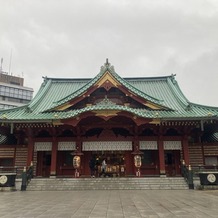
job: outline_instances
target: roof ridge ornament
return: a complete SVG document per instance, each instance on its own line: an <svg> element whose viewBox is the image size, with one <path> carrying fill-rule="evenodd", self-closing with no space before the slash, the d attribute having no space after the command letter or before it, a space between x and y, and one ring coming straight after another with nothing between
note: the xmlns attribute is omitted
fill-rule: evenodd
<svg viewBox="0 0 218 218"><path fill-rule="evenodd" d="M176 76L176 74L171 74L171 76L173 84L176 84L177 82L175 78Z"/></svg>
<svg viewBox="0 0 218 218"><path fill-rule="evenodd" d="M48 80L48 77L46 76L41 78L43 78L43 81L42 86L45 86Z"/></svg>
<svg viewBox="0 0 218 218"><path fill-rule="evenodd" d="M106 63L102 66L101 67L101 72L104 72L108 70L111 72L109 73L115 73L114 66L111 65L111 62L110 64L107 57L106 59Z"/></svg>
<svg viewBox="0 0 218 218"><path fill-rule="evenodd" d="M106 62L105 65L109 65L111 63L108 62L108 58L106 58Z"/></svg>

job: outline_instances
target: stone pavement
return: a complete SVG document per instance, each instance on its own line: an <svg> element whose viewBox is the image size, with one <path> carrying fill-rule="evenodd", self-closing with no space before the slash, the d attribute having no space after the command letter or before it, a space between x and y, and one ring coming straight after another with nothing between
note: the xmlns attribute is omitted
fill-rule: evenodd
<svg viewBox="0 0 218 218"><path fill-rule="evenodd" d="M99 190L95 191L30 191L0 192L0 218L46 218L51 217L68 218L72 217L91 218L102 218L106 217L111 218L118 217L147 217L151 218L164 217L169 218L173 217L190 218L201 218L218 217L218 191L178 190L120 190L104 191Z"/></svg>

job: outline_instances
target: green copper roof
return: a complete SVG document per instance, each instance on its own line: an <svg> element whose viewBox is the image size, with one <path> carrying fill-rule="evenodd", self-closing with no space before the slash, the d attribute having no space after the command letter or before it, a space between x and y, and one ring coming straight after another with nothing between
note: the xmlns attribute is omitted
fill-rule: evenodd
<svg viewBox="0 0 218 218"><path fill-rule="evenodd" d="M43 82L38 92L32 101L25 106L12 109L4 110L0 112L0 121L29 121L34 120L34 122L47 121L58 119L67 119L76 117L85 112L100 110L117 110L129 112L139 117L150 118L159 118L164 120L171 119L200 119L206 117L218 117L218 107L212 107L200 105L189 102L180 89L174 75L162 77L125 78L122 78L116 73L111 65L107 63L101 69L99 74L92 79L86 78L82 79L64 78L65 79L57 78L49 78L45 77ZM109 71L117 81L128 89L133 93L155 104L161 105L166 109L162 110L158 110L133 108L126 106L117 105L109 101L90 106L85 107L81 109L75 109L64 111L54 111L50 110L67 102L78 96L82 95L101 78L106 71Z"/></svg>
<svg viewBox="0 0 218 218"><path fill-rule="evenodd" d="M55 102L54 100L54 103L52 107L56 107L61 105L73 99L78 96L82 95L84 93L100 79L107 71L111 73L114 77L114 78L128 89L137 95L143 98L156 104L158 104L163 106L165 105L162 105L163 101L153 97L140 90L133 86L125 80L120 77L115 71L113 66L112 66L108 63L105 64L105 65L101 67L100 73L95 77L89 81L83 86L82 86L74 92L71 92L71 94L60 100Z"/></svg>

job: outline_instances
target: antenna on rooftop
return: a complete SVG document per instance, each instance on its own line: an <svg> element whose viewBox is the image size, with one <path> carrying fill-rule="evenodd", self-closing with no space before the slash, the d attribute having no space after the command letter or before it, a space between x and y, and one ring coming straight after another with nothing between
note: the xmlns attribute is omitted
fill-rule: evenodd
<svg viewBox="0 0 218 218"><path fill-rule="evenodd" d="M0 72L4 71L3 70L2 66L3 64L3 58L1 58L1 61Z"/></svg>
<svg viewBox="0 0 218 218"><path fill-rule="evenodd" d="M9 69L8 74L10 75L11 66L12 58L12 50L11 48L10 58Z"/></svg>

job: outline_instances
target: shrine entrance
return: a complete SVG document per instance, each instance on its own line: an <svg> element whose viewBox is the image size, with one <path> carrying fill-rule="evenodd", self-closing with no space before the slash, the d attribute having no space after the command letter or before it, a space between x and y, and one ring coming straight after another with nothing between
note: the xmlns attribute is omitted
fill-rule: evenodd
<svg viewBox="0 0 218 218"><path fill-rule="evenodd" d="M172 176L181 175L180 162L180 150L172 150L170 151L165 151L165 163L166 175L168 176Z"/></svg>
<svg viewBox="0 0 218 218"><path fill-rule="evenodd" d="M106 171L108 176L113 177L120 177L128 175L133 174L133 164L132 162L133 158L131 154L132 150L132 141L86 141L88 142L83 142L82 147L82 153L84 154L82 158L82 166L83 164L82 174L86 175L90 175L89 162L92 158L94 158L96 163L96 176L98 177L101 171L101 166L103 159L105 159L107 164L107 168Z"/></svg>
<svg viewBox="0 0 218 218"><path fill-rule="evenodd" d="M58 151L57 156L57 176L61 176L72 177L74 175L75 171L75 170L73 166L73 160L72 151Z"/></svg>
<svg viewBox="0 0 218 218"><path fill-rule="evenodd" d="M48 177L50 176L51 160L51 152L49 151L38 151L37 154L37 163L36 176L43 177Z"/></svg>
<svg viewBox="0 0 218 218"><path fill-rule="evenodd" d="M98 177L101 172L101 164L104 158L105 158L107 165L107 167L106 172L108 176L113 177L117 177L124 176L125 174L125 167L126 169L125 160L125 152L123 151L93 151L92 153L92 157L94 157L96 162L96 174Z"/></svg>

